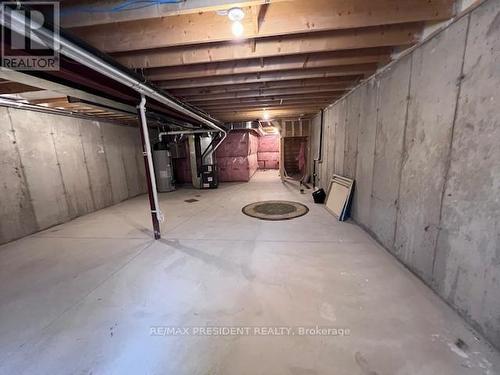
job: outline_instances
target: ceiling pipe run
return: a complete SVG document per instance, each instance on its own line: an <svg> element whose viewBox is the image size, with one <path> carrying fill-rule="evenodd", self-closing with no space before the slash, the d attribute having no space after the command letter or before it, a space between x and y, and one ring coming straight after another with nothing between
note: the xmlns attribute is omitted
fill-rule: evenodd
<svg viewBox="0 0 500 375"><path fill-rule="evenodd" d="M214 130L210 130L196 129L194 130L179 130L163 132L159 133L159 136L170 135L196 134L211 133L216 131Z"/></svg>
<svg viewBox="0 0 500 375"><path fill-rule="evenodd" d="M223 134L220 143L226 138L227 132L213 121L206 118L173 100L148 84L140 81L127 72L123 71L67 39L44 27L39 27L33 23L20 12L14 11L6 12L7 8L4 8L4 13L1 21L2 25L21 35L25 35L26 28L30 29L30 37L33 41L37 37L49 45L55 45L57 52L114 80L134 90L138 93L165 105L169 108L189 117Z"/></svg>

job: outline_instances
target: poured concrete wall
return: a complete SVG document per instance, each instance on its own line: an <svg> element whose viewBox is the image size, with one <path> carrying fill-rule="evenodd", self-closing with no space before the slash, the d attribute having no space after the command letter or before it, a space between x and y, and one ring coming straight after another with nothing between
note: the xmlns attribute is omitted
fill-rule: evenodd
<svg viewBox="0 0 500 375"><path fill-rule="evenodd" d="M142 162L140 138L137 128L75 118L0 107L0 179L1 183L0 206L0 243L7 242L116 203L145 192L144 166Z"/></svg>
<svg viewBox="0 0 500 375"><path fill-rule="evenodd" d="M489 0L458 20L326 109L324 113L323 163L319 164L318 185L326 189L333 173L356 177L356 187L351 216L382 244L456 309L495 345L500 348L500 96L500 2Z"/></svg>

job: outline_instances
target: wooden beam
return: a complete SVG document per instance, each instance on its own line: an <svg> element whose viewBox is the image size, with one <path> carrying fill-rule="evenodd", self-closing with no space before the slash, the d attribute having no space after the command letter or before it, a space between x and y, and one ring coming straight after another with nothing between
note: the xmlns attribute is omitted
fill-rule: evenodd
<svg viewBox="0 0 500 375"><path fill-rule="evenodd" d="M334 97L338 97L342 95L342 93L335 93L332 95L310 95L291 95L279 97L264 97L246 98L222 100L216 100L196 103L196 106L205 108L209 107L213 107L236 106L243 104L253 104L260 105L263 103L280 103L297 104L305 102L312 102L319 101L317 102L327 101Z"/></svg>
<svg viewBox="0 0 500 375"><path fill-rule="evenodd" d="M291 101L282 101L277 100L258 103L233 104L229 105L220 104L216 106L207 106L203 105L201 108L208 112L215 112L219 110L223 111L228 110L239 110L251 108L258 108L262 109L270 107L295 106L301 106L318 105L324 107L333 102L337 98L329 98L327 99L315 99Z"/></svg>
<svg viewBox="0 0 500 375"><path fill-rule="evenodd" d="M249 111L238 111L214 114L219 120L227 122L232 121L242 121L262 119L263 110L251 110ZM274 119L288 117L305 117L319 112L319 110L313 109L303 108L298 109L287 109L283 110L275 109L267 111L271 119Z"/></svg>
<svg viewBox="0 0 500 375"><path fill-rule="evenodd" d="M39 104L61 103L62 102L68 103L67 97L65 96L63 97L55 97L51 98L33 99L28 101L32 104L40 105Z"/></svg>
<svg viewBox="0 0 500 375"><path fill-rule="evenodd" d="M377 48L373 49L368 49L341 51L314 54L285 56L256 59L243 60L182 66L156 68L148 69L145 73L146 78L152 81L178 79L236 74L255 73L283 70L295 70L300 69L347 65L388 62L390 59L390 50L387 48Z"/></svg>
<svg viewBox="0 0 500 375"><path fill-rule="evenodd" d="M322 68L308 69L292 70L281 72L274 72L254 73L216 77L206 77L191 79L183 79L163 81L155 83L164 89L185 88L189 88L205 86L211 86L230 85L246 83L274 81L293 79L323 78L349 76L372 73L377 69L377 64L360 64L358 65L352 65Z"/></svg>
<svg viewBox="0 0 500 375"><path fill-rule="evenodd" d="M265 18L269 5L269 3L267 3L254 7L253 8L253 9L257 8L259 10L255 13L257 13L256 22L257 29L256 31L257 35L259 33L263 22L264 22Z"/></svg>
<svg viewBox="0 0 500 375"><path fill-rule="evenodd" d="M2 80L4 81L0 81L0 94L15 94L27 92L41 91L41 89L36 87L34 87L20 83L16 82L8 81Z"/></svg>
<svg viewBox="0 0 500 375"><path fill-rule="evenodd" d="M234 113L250 111L261 111L261 112L265 109L266 111L271 110L287 110L294 109L301 110L310 109L319 110L325 107L327 105L319 104L308 104L304 103L306 104L285 105L269 106L265 106L256 108L251 106L243 106L240 108L235 109L233 108L225 108L210 110L209 113L215 115L215 116L222 113Z"/></svg>
<svg viewBox="0 0 500 375"><path fill-rule="evenodd" d="M286 101L291 100L326 99L330 99L341 95L341 93L335 92L333 93L326 92L322 93L301 94L287 95L281 95L266 97L259 97L261 96L247 98L210 100L210 98L203 102L196 102L196 106L205 106L225 104L229 105L232 104L255 103L265 102L270 101L279 101L281 100Z"/></svg>
<svg viewBox="0 0 500 375"><path fill-rule="evenodd" d="M359 82L360 77L356 76L347 76L345 77L319 78L315 79L286 80L282 81L272 81L230 85L214 86L196 88L178 89L168 90L172 95L182 97L202 95L207 96L207 95L240 92L254 90L278 88L292 88L316 86L321 86L342 87L347 88Z"/></svg>
<svg viewBox="0 0 500 375"><path fill-rule="evenodd" d="M235 108L213 109L205 109L205 112L215 117L222 113L235 112L258 111L262 111L270 109L278 109L309 108L314 108L317 110L319 110L327 107L331 102L327 103L319 103L314 106L310 106L306 103L301 105L289 105L291 106L283 105L275 107L272 104L264 106L244 106Z"/></svg>
<svg viewBox="0 0 500 375"><path fill-rule="evenodd" d="M245 17L242 21L246 38L252 38L364 27L413 22L446 20L452 17L454 0L435 0L431 1L413 0L405 0L403 5L400 0L349 0L310 0L271 4L267 10L266 18L273 21L263 23L257 33L252 26L252 17ZM99 49L108 53L144 49L148 49L234 40L231 30L231 22L228 17L219 15L215 12L191 14L145 20L116 23L71 29L75 34ZM249 7L242 8L248 14L252 13Z"/></svg>
<svg viewBox="0 0 500 375"><path fill-rule="evenodd" d="M123 4L123 0L113 0L109 1L96 0L73 3L67 6L65 1L61 1L61 6L63 13L61 16L61 26L66 28L88 26L118 22L134 21L162 17L173 16L185 14L226 10L232 7L243 7L263 5L283 1L291 1L289 0L246 0L241 1L229 0L194 0L184 1L177 3L165 3L154 6L138 9L119 12L107 12L106 9L111 9L116 6ZM81 9L84 4L84 10L94 10L91 12L86 12Z"/></svg>
<svg viewBox="0 0 500 375"><path fill-rule="evenodd" d="M227 61L274 56L280 56L352 49L410 45L418 41L421 28L420 24L412 23L407 24L371 27L351 30L341 30L289 36L249 40L238 43L228 42L150 50L146 50L117 54L113 55L119 62L131 68L147 68Z"/></svg>
<svg viewBox="0 0 500 375"><path fill-rule="evenodd" d="M320 93L333 94L346 91L345 87L338 88L327 86L310 86L312 87L292 88L287 89L283 88L278 89L258 90L221 94L215 94L207 96L206 95L200 96L182 97L180 98L191 103L198 102L203 102L209 100L220 100L255 97L275 97L299 94L303 95Z"/></svg>

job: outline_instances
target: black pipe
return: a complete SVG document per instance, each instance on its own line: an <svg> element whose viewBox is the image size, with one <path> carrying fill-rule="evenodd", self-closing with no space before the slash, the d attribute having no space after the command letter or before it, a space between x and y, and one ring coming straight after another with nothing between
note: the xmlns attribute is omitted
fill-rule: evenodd
<svg viewBox="0 0 500 375"><path fill-rule="evenodd" d="M157 215L159 208L160 207L156 207L153 194L153 187L151 181L151 172L149 166L147 152L145 145L146 145L146 140L144 135L144 129L146 129L145 131L148 131L147 126L143 121L140 113L140 109L138 105L138 112L139 128L141 139L144 159L146 179L149 199L150 205L154 236L155 240L161 239L160 224Z"/></svg>
<svg viewBox="0 0 500 375"><path fill-rule="evenodd" d="M317 177L316 168L316 162L321 162L322 160L322 156L323 150L322 146L323 138L324 116L324 110L322 109L320 113L320 131L319 142L318 159L313 160L313 188L316 187L316 181Z"/></svg>

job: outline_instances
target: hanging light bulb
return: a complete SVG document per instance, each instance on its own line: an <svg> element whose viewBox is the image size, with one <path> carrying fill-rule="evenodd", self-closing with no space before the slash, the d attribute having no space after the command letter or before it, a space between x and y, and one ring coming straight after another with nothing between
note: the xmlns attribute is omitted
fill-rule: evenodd
<svg viewBox="0 0 500 375"><path fill-rule="evenodd" d="M244 28L241 22L239 21L234 21L232 24L232 32L234 36L238 38L242 36L244 31Z"/></svg>
<svg viewBox="0 0 500 375"><path fill-rule="evenodd" d="M263 110L263 114L262 116L263 120L269 120L270 117L269 114L266 109Z"/></svg>
<svg viewBox="0 0 500 375"><path fill-rule="evenodd" d="M227 14L229 19L232 23L232 32L234 36L238 38L242 36L244 31L244 28L241 22L245 15L244 10L238 7L234 7L234 8L229 9Z"/></svg>

